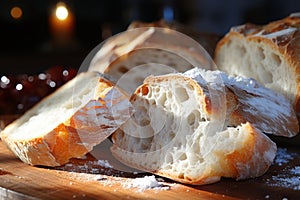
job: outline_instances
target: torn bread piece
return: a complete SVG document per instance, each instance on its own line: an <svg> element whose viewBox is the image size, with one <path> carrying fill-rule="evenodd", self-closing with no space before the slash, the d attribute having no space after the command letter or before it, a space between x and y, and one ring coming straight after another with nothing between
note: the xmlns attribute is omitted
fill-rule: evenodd
<svg viewBox="0 0 300 200"><path fill-rule="evenodd" d="M227 77L221 72L213 72L195 68L183 74L180 73L148 77L131 98L131 102L134 108L133 117L112 135L113 143L111 150L114 156L128 166L147 171L184 183L201 185L217 182L223 177L235 178L239 180L261 176L268 170L276 154L276 144L262 132L265 127L258 122L259 119L253 117L265 111L261 106L268 102L268 109L279 106L270 99L264 99L262 94L256 93L248 78L250 90L245 86L246 80L242 84ZM239 114L247 114L246 109L251 109L252 104L244 101L237 91L248 94L245 98L254 99L257 105L256 112L249 113L250 117L244 117ZM225 97L215 101L211 99L225 93ZM275 120L266 114L264 122ZM279 134L280 129L273 128L272 134ZM288 117L296 118L295 113L288 111L283 111L292 115ZM297 134L290 130L290 134L281 131L281 135ZM236 115L240 116L243 120L236 120ZM245 112L236 112L243 107ZM274 91L266 90L273 95ZM283 114L279 109L278 114ZM284 103L289 101L285 99Z"/></svg>
<svg viewBox="0 0 300 200"><path fill-rule="evenodd" d="M58 166L67 163L70 158L80 158L93 149L94 146L100 143L110 135L129 117L127 113L129 104L128 97L108 80L98 73L94 72L82 72L53 93L40 102L15 121L8 125L1 133L1 139L11 150L17 156L24 162L31 165ZM119 110L112 113L113 109Z"/></svg>

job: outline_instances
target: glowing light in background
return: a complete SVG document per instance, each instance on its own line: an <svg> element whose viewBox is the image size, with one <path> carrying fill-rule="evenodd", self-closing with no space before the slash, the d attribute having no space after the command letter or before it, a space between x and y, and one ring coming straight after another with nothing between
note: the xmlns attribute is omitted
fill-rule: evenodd
<svg viewBox="0 0 300 200"><path fill-rule="evenodd" d="M23 85L19 83L19 84L16 85L16 90L20 91L21 90L23 89Z"/></svg>
<svg viewBox="0 0 300 200"><path fill-rule="evenodd" d="M23 13L22 9L18 6L15 6L11 8L10 13L10 14L13 19L20 19L22 17Z"/></svg>
<svg viewBox="0 0 300 200"><path fill-rule="evenodd" d="M69 5L61 1L57 3L51 12L49 16L49 26L52 38L51 41L53 46L60 48L70 48L73 44L73 48L75 43L74 36L75 19L71 7L70 9Z"/></svg>
<svg viewBox="0 0 300 200"><path fill-rule="evenodd" d="M65 4L61 2L59 3L58 3L56 7L55 14L58 19L62 21L66 20L68 18L69 12Z"/></svg>
<svg viewBox="0 0 300 200"><path fill-rule="evenodd" d="M7 85L8 83L9 85L10 81L6 76L2 76L1 78L1 82L2 82Z"/></svg>

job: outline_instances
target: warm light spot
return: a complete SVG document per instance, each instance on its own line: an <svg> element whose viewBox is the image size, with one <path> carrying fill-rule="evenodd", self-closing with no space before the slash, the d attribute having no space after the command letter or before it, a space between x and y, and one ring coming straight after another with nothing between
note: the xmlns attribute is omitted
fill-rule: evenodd
<svg viewBox="0 0 300 200"><path fill-rule="evenodd" d="M65 4L61 2L57 4L55 13L57 18L62 21L67 19L69 14L68 10Z"/></svg>
<svg viewBox="0 0 300 200"><path fill-rule="evenodd" d="M10 11L11 17L15 19L20 19L21 18L23 13L21 8L17 6L13 7Z"/></svg>

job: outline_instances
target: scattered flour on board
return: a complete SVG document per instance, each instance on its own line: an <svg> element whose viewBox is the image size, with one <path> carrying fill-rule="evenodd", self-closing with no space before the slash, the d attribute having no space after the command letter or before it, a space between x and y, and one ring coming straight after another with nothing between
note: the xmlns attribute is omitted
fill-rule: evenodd
<svg viewBox="0 0 300 200"><path fill-rule="evenodd" d="M297 166L290 171L295 175L300 175L300 166Z"/></svg>
<svg viewBox="0 0 300 200"><path fill-rule="evenodd" d="M276 157L274 161L274 163L278 165L278 166L282 166L283 164L287 163L293 159L294 159L294 157L298 154L294 153L288 153L287 149L285 148L278 148Z"/></svg>
<svg viewBox="0 0 300 200"><path fill-rule="evenodd" d="M141 178L136 178L131 181L132 182L128 184L129 188L133 187L134 188L138 188L140 192L148 189L156 189L169 190L170 188L169 186L165 186L160 182L158 182L154 175L150 176L145 176Z"/></svg>
<svg viewBox="0 0 300 200"><path fill-rule="evenodd" d="M96 181L106 186L110 187L114 187L115 185L119 185L125 189L131 188L135 188L139 190L137 191L142 191L150 189L161 190L168 190L171 188L170 184L162 183L165 181L161 178L156 178L154 175L134 178L123 178L120 176L114 176L109 170L114 168L107 160L97 160L95 161L89 161L83 165L75 165L71 163L66 164L63 169L66 171L69 171L73 178L82 182ZM106 174L98 174L102 172L106 172ZM133 172L133 176L137 174L137 172ZM103 170L101 167L107 168Z"/></svg>
<svg viewBox="0 0 300 200"><path fill-rule="evenodd" d="M287 165L282 171L283 172L273 176L272 177L269 181L268 179L268 184L271 186L288 188L292 188L294 190L300 190L300 166L296 166L292 168ZM274 164L279 166L283 166L283 164L287 164L292 160L300 156L296 153L289 153L286 148L278 148L277 154L275 160L274 159Z"/></svg>
<svg viewBox="0 0 300 200"><path fill-rule="evenodd" d="M101 166L107 168L113 168L113 166L107 161L109 160L98 160L94 161L89 161L84 165L82 165L82 167L86 167L86 168L90 165ZM71 168L75 166L71 163L67 163L66 165L65 163L65 168Z"/></svg>
<svg viewBox="0 0 300 200"><path fill-rule="evenodd" d="M80 164L78 164L68 163L63 166L58 168L58 169L62 169L64 171L75 172L90 173L94 174L105 173L106 175L110 175L113 174L113 166L107 161L109 160L96 160L94 161L88 161L84 163Z"/></svg>
<svg viewBox="0 0 300 200"><path fill-rule="evenodd" d="M156 178L154 175L141 177L133 178L127 178L117 177L106 175L96 174L80 173L74 172L70 172L71 177L81 182L85 182L96 181L101 184L107 187L114 187L117 185L121 186L124 189L128 189L132 188L133 189L137 189L137 192L142 192L146 190L153 190L157 191L162 190L170 190L172 185L173 186L175 185L173 184L164 183L164 180L160 178Z"/></svg>
<svg viewBox="0 0 300 200"><path fill-rule="evenodd" d="M97 160L99 161L95 161L93 162L97 162L98 165L108 168L113 168L113 166L106 160Z"/></svg>

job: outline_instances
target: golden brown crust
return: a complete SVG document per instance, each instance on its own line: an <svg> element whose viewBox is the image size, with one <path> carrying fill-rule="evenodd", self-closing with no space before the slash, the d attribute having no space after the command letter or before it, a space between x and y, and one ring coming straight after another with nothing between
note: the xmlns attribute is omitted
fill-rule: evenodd
<svg viewBox="0 0 300 200"><path fill-rule="evenodd" d="M222 167L229 167L232 174L228 177L234 177L238 179L243 179L247 177L256 177L260 176L266 172L271 164L270 162L264 154L272 149L275 151L272 142L266 138L266 136L261 133L248 122L244 128L249 132L247 140L245 140L244 144L241 149L236 150L226 155L224 160L226 164L223 163ZM247 167L240 167L242 166L249 166Z"/></svg>

